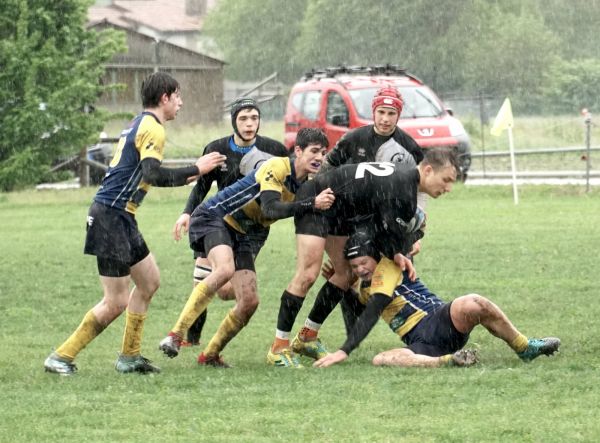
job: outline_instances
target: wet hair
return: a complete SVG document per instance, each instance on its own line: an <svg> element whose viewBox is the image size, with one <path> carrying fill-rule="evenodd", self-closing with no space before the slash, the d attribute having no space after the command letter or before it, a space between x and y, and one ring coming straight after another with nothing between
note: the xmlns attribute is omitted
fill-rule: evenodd
<svg viewBox="0 0 600 443"><path fill-rule="evenodd" d="M164 72L155 72L146 78L142 83L141 90L142 104L144 108L153 108L159 106L162 95L165 94L169 97L175 92L179 90L180 86L177 80L170 75Z"/></svg>
<svg viewBox="0 0 600 443"><path fill-rule="evenodd" d="M358 257L367 256L371 257L378 261L380 260L381 256L369 234L364 231L357 231L351 236L347 240L343 250L344 256L348 261Z"/></svg>
<svg viewBox="0 0 600 443"><path fill-rule="evenodd" d="M329 147L329 142L327 137L322 129L318 128L303 128L298 131L296 139L295 145L298 146L303 150L309 145L313 144L317 144L325 148Z"/></svg>
<svg viewBox="0 0 600 443"><path fill-rule="evenodd" d="M430 165L435 171L448 166L453 166L457 172L460 171L459 166L457 153L455 149L450 147L438 147L432 148L423 149L424 154L424 158L421 164L423 166Z"/></svg>

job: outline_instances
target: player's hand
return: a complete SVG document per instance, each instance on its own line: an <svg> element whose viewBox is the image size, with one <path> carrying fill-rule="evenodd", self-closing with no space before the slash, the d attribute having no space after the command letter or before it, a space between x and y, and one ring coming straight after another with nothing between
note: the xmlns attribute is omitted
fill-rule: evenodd
<svg viewBox="0 0 600 443"><path fill-rule="evenodd" d="M313 363L313 367L325 368L344 361L348 358L348 354L341 350L337 350L339 351L334 352L318 360Z"/></svg>
<svg viewBox="0 0 600 443"><path fill-rule="evenodd" d="M315 201L314 205L316 209L323 210L329 209L333 205L335 198L333 191L329 188L323 190L320 194L315 197Z"/></svg>
<svg viewBox="0 0 600 443"><path fill-rule="evenodd" d="M217 152L211 152L211 153L204 155L197 160L195 164L198 169L200 175L204 175L208 173L217 167L222 165L226 160L226 156L221 154Z"/></svg>
<svg viewBox="0 0 600 443"><path fill-rule="evenodd" d="M421 248L421 244L420 240L417 240L412 246L412 248L409 254L409 255L414 257L416 255L420 252Z"/></svg>
<svg viewBox="0 0 600 443"><path fill-rule="evenodd" d="M394 255L394 262L400 267L402 271L406 271L410 280L415 282L417 274L413 264L410 259L402 254L398 253Z"/></svg>
<svg viewBox="0 0 600 443"><path fill-rule="evenodd" d="M182 233L187 233L189 229L190 219L191 218L190 214L184 213L183 212L177 220L174 226L173 225L172 233L174 240L179 241L182 237Z"/></svg>
<svg viewBox="0 0 600 443"><path fill-rule="evenodd" d="M330 258L327 261L323 263L321 270L321 276L327 280L328 280L334 275L335 271L333 264Z"/></svg>

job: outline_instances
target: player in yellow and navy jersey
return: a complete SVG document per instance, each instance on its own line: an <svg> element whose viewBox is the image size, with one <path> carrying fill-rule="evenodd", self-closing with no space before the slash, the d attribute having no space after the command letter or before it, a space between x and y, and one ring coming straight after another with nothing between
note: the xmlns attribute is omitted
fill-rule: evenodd
<svg viewBox="0 0 600 443"><path fill-rule="evenodd" d="M122 134L114 157L90 208L87 218L87 232L84 253L96 256L97 264L104 295L101 301L88 312L79 326L69 338L47 358L44 364L46 371L69 376L77 371L73 362L78 353L98 335L127 308L126 323L121 351L115 367L118 372L160 372L158 368L141 355L141 339L148 306L159 285L159 269L138 228L135 217L136 211L151 186L180 186L222 164L225 159L222 155L215 153L202 157L192 166L173 169L161 167L165 142L164 122L175 118L182 104L178 82L168 74L159 72L151 75L142 83L141 94L144 111L136 117ZM136 284L130 294L131 279Z"/></svg>
<svg viewBox="0 0 600 443"><path fill-rule="evenodd" d="M379 318L383 319L407 346L380 353L373 360L374 365L437 367L444 365L468 366L477 363L477 354L473 351L463 349L467 342L471 331L478 325L482 325L493 335L505 341L523 361L530 361L541 355L550 355L557 351L560 345L560 339L552 337L540 339L528 338L519 332L502 311L494 303L482 296L475 294L464 295L446 304L434 294L418 279L411 280L394 262L381 255L370 235L364 232L356 232L347 242L344 252L355 274L360 278L359 293L355 295L353 306L356 319L345 342L339 350L314 362L315 367L327 367L345 360L352 351L364 340ZM387 278L383 280L385 268L389 268ZM394 273L397 277L395 282L388 277Z"/></svg>
<svg viewBox="0 0 600 443"><path fill-rule="evenodd" d="M257 103L253 98L243 97L236 100L231 104L230 111L233 134L210 142L204 149L204 154L218 152L226 157L226 161L218 168L199 178L191 192L184 210L177 220L173 228L173 237L177 242L182 238L182 234L188 231L192 212L201 204L209 192L213 183L221 190L242 178L272 156L287 157L288 152L284 145L273 139L258 135L261 117L261 113ZM192 325L188 331L186 339L181 345L199 345L200 336L207 317L206 309ZM194 285L203 280L210 272L210 264L204 255L200 253L194 253L195 259L194 276ZM257 256L268 235L268 228L258 226L246 233L252 239L253 255ZM230 284L226 284L217 292L220 298L226 300L234 299L234 295Z"/></svg>
<svg viewBox="0 0 600 443"><path fill-rule="evenodd" d="M309 175L317 172L321 165L328 143L327 139L321 129L305 128L298 132L295 149L295 159L274 157L268 160L257 169L232 185L222 190L199 206L192 214L189 232L190 244L195 251L206 254L212 269L211 273L195 287L178 320L167 336L160 343L159 347L169 358L178 355L182 340L191 324L206 307L218 289L231 280L237 304L228 314L198 359L199 364L218 366L227 366L220 357L220 353L227 343L247 324L258 305L252 241L246 233L255 226L267 227L276 220L296 215L314 209L328 209L334 200L331 190L326 189L318 194L299 200L295 200L296 191Z"/></svg>

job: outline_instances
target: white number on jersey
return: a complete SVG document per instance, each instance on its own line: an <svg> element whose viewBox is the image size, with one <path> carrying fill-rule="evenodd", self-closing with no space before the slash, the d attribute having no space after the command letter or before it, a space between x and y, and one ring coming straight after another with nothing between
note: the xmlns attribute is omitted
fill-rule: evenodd
<svg viewBox="0 0 600 443"><path fill-rule="evenodd" d="M382 162L376 163L370 162L372 163L359 163L356 172L355 178L360 179L364 178L365 172L369 172L372 175L382 177L391 175L394 171L394 163L390 162Z"/></svg>

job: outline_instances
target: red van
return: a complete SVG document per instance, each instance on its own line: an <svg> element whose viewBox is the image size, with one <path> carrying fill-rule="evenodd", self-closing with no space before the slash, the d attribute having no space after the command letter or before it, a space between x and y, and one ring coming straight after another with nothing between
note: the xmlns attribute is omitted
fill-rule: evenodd
<svg viewBox="0 0 600 443"><path fill-rule="evenodd" d="M463 126L444 105L434 92L415 76L393 65L366 67L338 67L311 71L292 87L288 100L285 117L285 145L292 149L298 129L305 127L318 127L324 129L332 148L344 133L352 129L372 123L371 101L376 91L383 86L391 85L397 88L403 96L404 106L398 126L414 138L422 148L432 148L446 146L454 147L459 154L462 180L466 178L471 163L470 140Z"/></svg>

